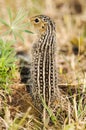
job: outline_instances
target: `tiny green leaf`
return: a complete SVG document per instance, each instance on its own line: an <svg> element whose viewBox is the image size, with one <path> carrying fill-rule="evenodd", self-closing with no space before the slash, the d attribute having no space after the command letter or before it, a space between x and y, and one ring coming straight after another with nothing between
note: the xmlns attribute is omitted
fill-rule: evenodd
<svg viewBox="0 0 86 130"><path fill-rule="evenodd" d="M31 31L27 30L24 31L27 33L35 34Z"/></svg>

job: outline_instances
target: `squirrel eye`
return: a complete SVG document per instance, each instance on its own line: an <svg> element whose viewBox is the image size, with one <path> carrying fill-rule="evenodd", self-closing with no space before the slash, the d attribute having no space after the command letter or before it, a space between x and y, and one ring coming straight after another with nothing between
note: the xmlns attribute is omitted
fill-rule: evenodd
<svg viewBox="0 0 86 130"><path fill-rule="evenodd" d="M39 21L39 19L36 18L35 21L37 24Z"/></svg>

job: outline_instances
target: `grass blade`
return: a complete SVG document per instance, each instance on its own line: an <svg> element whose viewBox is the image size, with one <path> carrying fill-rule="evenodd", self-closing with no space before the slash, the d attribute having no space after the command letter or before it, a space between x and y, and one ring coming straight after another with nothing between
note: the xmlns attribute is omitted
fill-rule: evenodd
<svg viewBox="0 0 86 130"><path fill-rule="evenodd" d="M1 18L0 17L0 22L6 26L9 27L9 25L6 21Z"/></svg>
<svg viewBox="0 0 86 130"><path fill-rule="evenodd" d="M12 22L12 18L13 18L11 9L9 8L7 9L10 21L11 24Z"/></svg>

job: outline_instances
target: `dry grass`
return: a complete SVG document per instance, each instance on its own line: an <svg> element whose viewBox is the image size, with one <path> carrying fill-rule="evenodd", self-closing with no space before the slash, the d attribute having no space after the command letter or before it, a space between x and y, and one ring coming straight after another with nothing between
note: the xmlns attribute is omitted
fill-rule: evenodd
<svg viewBox="0 0 86 130"><path fill-rule="evenodd" d="M42 123L43 114L38 110L34 106L32 102L34 102L33 101L30 96L27 92L26 87L25 85L21 83L20 78L20 72L16 74L16 78L14 79L13 80L13 84L9 86L11 90L11 94L5 93L5 91L1 89L0 90L0 130L55 130L86 130L86 7L85 0L79 1L81 0L63 0L43 0L45 1L37 0L15 0L15 2L11 0L4 0L2 1L0 0L0 17L5 18L7 22L8 21L8 17L6 8L11 7L15 14L18 9L24 7L27 12L28 10L28 18L26 18L26 21L29 20L29 17L39 14L44 14L48 15L53 18L56 23L57 33L57 46L58 50L57 54L58 78L59 86L66 96L62 99L61 105L64 106L64 100L67 99L66 112L61 109L58 109L57 113L57 117L53 115L51 110L44 104L44 106L47 110L49 114L48 118L46 118ZM29 54L29 63L30 61L30 51L34 35L23 34L24 40L24 44L22 44L22 41L18 39L17 44L15 44L15 48L17 52L23 51ZM48 124L48 123L50 116L54 120L52 126ZM2 30L5 30L5 27L0 24L0 35L2 32ZM31 30L31 27L29 25L28 30ZM54 105L57 105L58 107L57 103Z"/></svg>

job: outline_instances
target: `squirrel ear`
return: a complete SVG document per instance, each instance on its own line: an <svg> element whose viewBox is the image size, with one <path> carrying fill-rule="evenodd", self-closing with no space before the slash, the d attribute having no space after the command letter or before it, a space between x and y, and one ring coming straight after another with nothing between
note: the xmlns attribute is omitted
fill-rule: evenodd
<svg viewBox="0 0 86 130"><path fill-rule="evenodd" d="M43 18L43 21L47 23L47 19L45 18Z"/></svg>

